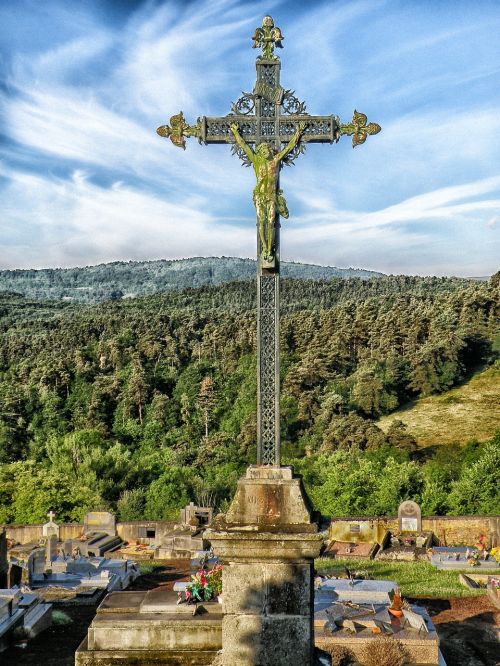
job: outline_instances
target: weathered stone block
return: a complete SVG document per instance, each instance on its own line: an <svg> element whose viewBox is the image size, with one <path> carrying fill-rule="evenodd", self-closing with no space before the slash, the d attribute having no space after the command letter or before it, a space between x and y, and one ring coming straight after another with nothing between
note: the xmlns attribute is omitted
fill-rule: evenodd
<svg viewBox="0 0 500 666"><path fill-rule="evenodd" d="M303 666L311 663L312 655L311 628L311 622L309 618L299 617L270 617L251 615L235 615L224 618L222 639L224 648L223 652L224 664L230 664L234 666Z"/></svg>
<svg viewBox="0 0 500 666"><path fill-rule="evenodd" d="M311 573L311 565L307 563L297 564L264 562L266 563L232 563L226 566L223 571L223 605L225 613L259 614L274 615L272 614L310 615L312 599Z"/></svg>
<svg viewBox="0 0 500 666"><path fill-rule="evenodd" d="M75 656L75 666L82 666L123 666L206 666L212 663L216 655L217 650L113 650L105 651L88 649L87 638L85 638L77 649Z"/></svg>
<svg viewBox="0 0 500 666"><path fill-rule="evenodd" d="M191 617L180 616L158 613L145 614L139 613L122 615L98 614L88 629L88 649L101 651L118 650L203 650L219 649L221 642L221 617L207 615Z"/></svg>
<svg viewBox="0 0 500 666"><path fill-rule="evenodd" d="M307 525L311 523L311 517L308 509L308 505L299 478L294 478L291 468L261 467L248 467L246 476L238 481L237 491L225 519L228 525L249 525L253 524L261 526L298 525Z"/></svg>

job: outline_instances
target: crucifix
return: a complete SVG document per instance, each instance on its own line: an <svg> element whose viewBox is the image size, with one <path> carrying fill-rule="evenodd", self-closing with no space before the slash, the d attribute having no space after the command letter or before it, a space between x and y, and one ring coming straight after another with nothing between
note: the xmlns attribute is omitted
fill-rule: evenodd
<svg viewBox="0 0 500 666"><path fill-rule="evenodd" d="M280 393L279 348L280 234L280 217L288 218L289 212L280 185L281 166L293 164L297 157L304 152L307 143L335 143L343 135L352 136L352 147L365 143L368 135L377 134L381 129L377 123L368 123L366 115L355 111L351 122L343 125L337 115L317 116L307 113L305 103L299 100L292 89L284 89L280 83L281 59L274 53L275 47L282 48L283 35L270 16L266 16L253 35L253 47L263 49L256 61L256 81L252 92L245 92L231 107L230 114L220 117L199 117L195 125L188 125L182 112L171 117L169 125L161 125L156 132L161 136L170 138L174 145L185 149L185 138L194 136L203 144L231 143L233 153L239 157L245 166L253 166L256 178L253 198L257 221L257 405L257 464L280 466L280 422L279 397Z"/></svg>

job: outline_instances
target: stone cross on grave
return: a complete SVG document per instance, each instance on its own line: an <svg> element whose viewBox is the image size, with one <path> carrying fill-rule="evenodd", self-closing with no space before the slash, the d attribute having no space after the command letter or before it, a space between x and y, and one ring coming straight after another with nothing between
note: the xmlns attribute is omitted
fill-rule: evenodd
<svg viewBox="0 0 500 666"><path fill-rule="evenodd" d="M170 138L174 145L185 149L185 138L194 136L203 144L232 143L232 152L240 158L244 165L253 167L256 177L253 199L257 220L257 289L258 421L257 464L280 466L279 356L280 217L288 218L289 214L280 184L280 171L283 165L291 165L305 149L307 143L333 143L338 141L341 135L351 135L353 147L364 143L368 135L377 134L381 128L375 123L368 123L365 115L355 111L351 122L343 125L337 115L316 116L308 114L305 103L296 98L293 90L283 88L280 83L281 62L274 52L275 47L282 47L283 35L270 16L266 16L253 35L253 48L262 48L262 54L256 58L257 78L252 92L245 92L231 107L230 114L220 117L199 117L195 125L188 125L182 112L171 117L169 125L160 126L156 132L161 136Z"/></svg>
<svg viewBox="0 0 500 666"><path fill-rule="evenodd" d="M49 521L52 522L56 515L51 509L47 515L49 517Z"/></svg>

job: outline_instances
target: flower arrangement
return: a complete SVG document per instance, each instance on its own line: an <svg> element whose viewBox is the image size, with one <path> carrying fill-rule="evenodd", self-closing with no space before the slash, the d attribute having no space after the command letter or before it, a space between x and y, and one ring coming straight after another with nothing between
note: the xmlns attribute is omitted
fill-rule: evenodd
<svg viewBox="0 0 500 666"><path fill-rule="evenodd" d="M480 554L478 550L474 550L470 555L467 561L468 565L472 567L479 566L479 558Z"/></svg>
<svg viewBox="0 0 500 666"><path fill-rule="evenodd" d="M496 562L500 564L500 547L495 547L490 550L490 555L494 558Z"/></svg>
<svg viewBox="0 0 500 666"><path fill-rule="evenodd" d="M185 600L189 603L196 603L210 600L216 597L222 593L222 566L218 564L209 571L202 569L192 576L189 584L187 585L185 593Z"/></svg>

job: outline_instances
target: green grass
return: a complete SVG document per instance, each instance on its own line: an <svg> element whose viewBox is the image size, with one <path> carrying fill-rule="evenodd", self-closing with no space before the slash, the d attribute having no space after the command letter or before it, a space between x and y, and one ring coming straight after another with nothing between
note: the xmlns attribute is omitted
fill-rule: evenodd
<svg viewBox="0 0 500 666"><path fill-rule="evenodd" d="M477 569L465 569L461 571L441 571L425 561L408 562L396 561L373 561L361 559L333 559L321 558L315 561L315 567L320 574L344 575L344 567L346 566L352 571L365 572L375 579L390 580L397 582L404 596L421 598L428 597L447 599L454 597L464 597L484 594L484 590L472 589L467 588L459 582L459 573L477 573ZM500 569L488 570L488 574L499 574Z"/></svg>
<svg viewBox="0 0 500 666"><path fill-rule="evenodd" d="M156 569L164 567L164 564L150 561L140 561L138 562L140 574L143 575L152 573Z"/></svg>
<svg viewBox="0 0 500 666"><path fill-rule="evenodd" d="M497 364L479 372L460 386L444 393L420 399L380 419L377 424L386 432L393 420L400 420L407 425L408 429L416 438L419 446L424 447L440 444L465 444L472 440L485 441L491 438L500 427L500 419L498 409L500 402L500 364Z"/></svg>

